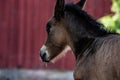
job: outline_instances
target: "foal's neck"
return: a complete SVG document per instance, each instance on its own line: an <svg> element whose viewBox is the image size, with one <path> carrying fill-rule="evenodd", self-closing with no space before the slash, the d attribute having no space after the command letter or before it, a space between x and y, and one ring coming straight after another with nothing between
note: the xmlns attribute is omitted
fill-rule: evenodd
<svg viewBox="0 0 120 80"><path fill-rule="evenodd" d="M71 44L72 42L72 46L71 46L77 60L78 56L79 58L85 56L86 54L88 55L94 53L94 47L90 47L94 44L95 39L98 37L102 37L108 34L106 30L103 29L103 25L99 23L94 20L93 21L91 17L90 19L91 21L86 20L81 18L76 19L76 18L75 16L71 16L69 13L67 16L66 14L66 20L68 24L69 22L68 29L68 30L70 37L71 42L70 40ZM89 50L87 53L84 51L88 50L89 48Z"/></svg>
<svg viewBox="0 0 120 80"><path fill-rule="evenodd" d="M76 59L81 58L81 57L89 55L90 51L91 53L92 48L91 48L94 41L94 38L81 38L81 40L80 38L78 42L74 42L74 52ZM85 53L86 49L87 51L88 49L90 50Z"/></svg>
<svg viewBox="0 0 120 80"><path fill-rule="evenodd" d="M72 33L71 37L73 42L72 41L73 45L73 51L76 58L77 59L82 59L80 58L85 57L89 55L94 54L95 48L96 40L98 37L102 37L108 34L105 32L102 31L104 30L99 30L99 32L97 32L91 29L87 31L87 30L88 29L83 29L83 30L79 29L78 31L77 29L75 33L75 31L71 31L71 35ZM86 25L82 25L86 27L88 26ZM86 31L82 31L85 30L86 30ZM90 27L89 25L88 27Z"/></svg>

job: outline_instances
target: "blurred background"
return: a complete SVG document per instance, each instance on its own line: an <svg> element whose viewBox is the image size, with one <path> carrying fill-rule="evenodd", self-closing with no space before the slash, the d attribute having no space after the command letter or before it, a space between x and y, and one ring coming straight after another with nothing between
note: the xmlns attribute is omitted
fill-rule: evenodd
<svg viewBox="0 0 120 80"><path fill-rule="evenodd" d="M0 0L0 80L73 80L73 72L75 64L75 62L74 55L70 52L64 57L60 59L54 63L43 63L40 59L39 54L39 50L44 43L46 36L45 25L49 18L52 17L55 3L56 0ZM112 17L115 12L112 12L111 9L112 4L112 0L87 0L86 6L85 7L85 11L89 14L95 19L98 19L109 14L112 14ZM66 0L66 2L69 2L74 1L74 3L78 2L80 0ZM106 18L104 19L100 19L100 21L104 23Z"/></svg>

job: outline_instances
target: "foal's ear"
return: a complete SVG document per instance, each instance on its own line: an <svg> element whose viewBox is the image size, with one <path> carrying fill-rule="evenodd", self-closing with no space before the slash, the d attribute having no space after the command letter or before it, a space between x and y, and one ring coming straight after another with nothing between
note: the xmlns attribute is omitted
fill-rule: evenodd
<svg viewBox="0 0 120 80"><path fill-rule="evenodd" d="M81 0L77 3L78 7L79 5L81 9L83 9L86 2L86 0Z"/></svg>
<svg viewBox="0 0 120 80"><path fill-rule="evenodd" d="M57 0L56 3L55 8L54 17L58 20L62 17L64 17L64 7L65 1L63 0Z"/></svg>

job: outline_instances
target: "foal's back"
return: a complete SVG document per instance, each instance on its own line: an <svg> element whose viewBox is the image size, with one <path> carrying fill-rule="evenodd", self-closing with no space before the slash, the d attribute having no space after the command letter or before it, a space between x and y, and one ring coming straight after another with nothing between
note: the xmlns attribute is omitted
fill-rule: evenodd
<svg viewBox="0 0 120 80"><path fill-rule="evenodd" d="M101 41L101 45L102 46L98 47L98 49L95 56L95 64L96 62L95 66L97 74L98 72L97 76L99 77L99 80L120 80L120 35L110 35L106 37L100 39L102 42ZM102 76L99 76L100 75Z"/></svg>
<svg viewBox="0 0 120 80"><path fill-rule="evenodd" d="M103 37L98 38L96 39L94 45L95 45L94 49L95 47L95 53L91 55L86 58L83 57L82 59L78 61L76 66L75 71L74 77L79 80L120 80L120 35L114 35L110 34L110 35Z"/></svg>

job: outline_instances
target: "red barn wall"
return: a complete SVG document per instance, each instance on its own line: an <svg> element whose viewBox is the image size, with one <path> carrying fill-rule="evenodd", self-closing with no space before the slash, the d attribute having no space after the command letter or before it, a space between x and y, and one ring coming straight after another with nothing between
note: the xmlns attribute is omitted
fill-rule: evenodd
<svg viewBox="0 0 120 80"><path fill-rule="evenodd" d="M69 52L66 56L59 60L55 63L54 64L52 63L47 64L40 61L39 58L39 50L42 45L43 44L46 37L45 26L46 23L48 19L52 16L55 2L55 0L0 0L0 68L18 68L37 69L61 69L73 69L75 61L73 56L74 55ZM100 17L109 13L110 13L110 9L111 1L109 0L87 0L85 10L90 14L96 19ZM74 0L74 2L77 2L79 0ZM71 0L66 0L69 1L73 1Z"/></svg>

